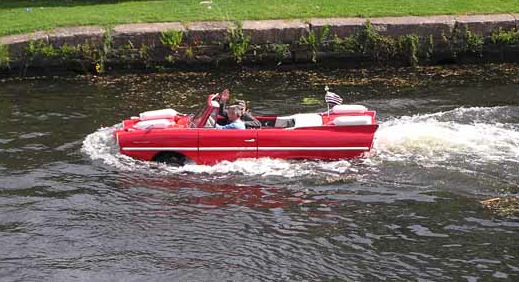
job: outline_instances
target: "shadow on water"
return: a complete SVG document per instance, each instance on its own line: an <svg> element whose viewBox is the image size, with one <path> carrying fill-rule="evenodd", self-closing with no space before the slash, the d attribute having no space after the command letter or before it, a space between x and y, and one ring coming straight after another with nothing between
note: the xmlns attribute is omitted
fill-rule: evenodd
<svg viewBox="0 0 519 282"><path fill-rule="evenodd" d="M245 185L197 181L178 177L163 177L159 179L153 178L130 178L121 178L118 187L124 189L131 189L135 187L142 187L148 189L160 190L169 196L159 199L167 202L172 205L186 204L193 205L202 205L207 207L220 208L231 206L243 206L253 208L261 208L265 209L286 207L307 201L304 199L292 194L289 190L260 185Z"/></svg>

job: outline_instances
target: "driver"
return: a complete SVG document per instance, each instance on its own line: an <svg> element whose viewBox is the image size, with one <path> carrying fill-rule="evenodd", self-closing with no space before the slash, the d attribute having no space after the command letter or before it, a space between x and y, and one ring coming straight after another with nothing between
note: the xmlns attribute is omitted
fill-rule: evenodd
<svg viewBox="0 0 519 282"><path fill-rule="evenodd" d="M216 124L216 129L244 129L246 128L244 123L241 119L243 112L241 108L237 105L234 105L227 108L227 118L229 122L225 125L222 125Z"/></svg>
<svg viewBox="0 0 519 282"><path fill-rule="evenodd" d="M242 100L236 100L236 104L232 106L237 106L241 109L242 113L241 119L244 123L246 128L260 128L261 126L261 122L259 121L248 111L246 102ZM224 99L220 104L219 115L220 115L226 118L225 119L222 124L226 124L229 123L228 111L229 110L225 111L225 106L226 102Z"/></svg>

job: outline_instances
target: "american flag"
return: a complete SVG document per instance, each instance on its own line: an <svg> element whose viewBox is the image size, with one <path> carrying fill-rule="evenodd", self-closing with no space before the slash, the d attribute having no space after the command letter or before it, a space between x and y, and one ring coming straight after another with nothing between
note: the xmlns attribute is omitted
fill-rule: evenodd
<svg viewBox="0 0 519 282"><path fill-rule="evenodd" d="M328 91L327 87L325 88L326 92L325 99L326 103L331 104L337 105L342 103L343 101L343 100L340 96L335 93L331 92Z"/></svg>

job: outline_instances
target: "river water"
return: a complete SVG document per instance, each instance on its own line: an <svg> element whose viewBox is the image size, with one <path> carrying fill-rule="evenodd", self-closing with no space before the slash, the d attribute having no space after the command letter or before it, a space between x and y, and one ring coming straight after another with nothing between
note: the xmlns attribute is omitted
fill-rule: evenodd
<svg viewBox="0 0 519 282"><path fill-rule="evenodd" d="M498 66L460 69L396 70L391 72L315 70L282 72L254 70L220 72L195 72L143 75L124 75L102 78L29 78L21 80L5 80L0 83L0 281L425 281L519 281L519 218L501 216L483 207L478 201L498 196L517 195L519 188L519 83L516 70ZM260 159L221 163L214 166L189 165L179 168L134 160L119 154L111 133L120 120L147 110L171 107L181 112L193 112L201 105L206 94L228 88L234 96L250 100L254 114L281 114L321 110L325 84L344 97L346 103L359 103L376 110L380 124L372 154L360 160L325 162Z"/></svg>

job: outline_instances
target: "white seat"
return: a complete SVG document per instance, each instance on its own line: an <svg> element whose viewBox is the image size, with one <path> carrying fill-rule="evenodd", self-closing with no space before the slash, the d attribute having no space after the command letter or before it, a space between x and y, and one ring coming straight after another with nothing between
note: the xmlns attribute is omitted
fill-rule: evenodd
<svg viewBox="0 0 519 282"><path fill-rule="evenodd" d="M281 117L277 117L275 123L274 127L281 128L289 128L294 126L294 121L293 116L283 116Z"/></svg>
<svg viewBox="0 0 519 282"><path fill-rule="evenodd" d="M178 112L172 109L162 109L160 110L156 110L144 112L139 114L141 122L142 121L158 119L163 119L174 118L178 113Z"/></svg>
<svg viewBox="0 0 519 282"><path fill-rule="evenodd" d="M153 119L155 120L150 120L140 121L134 125L135 128L142 129L149 129L166 128L174 124L176 124L175 123L167 119Z"/></svg>
<svg viewBox="0 0 519 282"><path fill-rule="evenodd" d="M321 115L317 114L312 114L308 113L310 114L299 114L293 115L295 123L294 127L305 127L322 126L323 124Z"/></svg>
<svg viewBox="0 0 519 282"><path fill-rule="evenodd" d="M337 126L342 126L361 125L367 125L372 124L372 117L370 116L338 116L340 117L336 117L333 121L333 124Z"/></svg>
<svg viewBox="0 0 519 282"><path fill-rule="evenodd" d="M361 105L337 105L332 108L331 112L335 114L339 114L358 113L362 113L368 110L365 106Z"/></svg>
<svg viewBox="0 0 519 282"><path fill-rule="evenodd" d="M307 127L322 126L323 124L321 115L317 114L307 113L309 114L297 114L289 116L277 117L275 127L290 128Z"/></svg>

